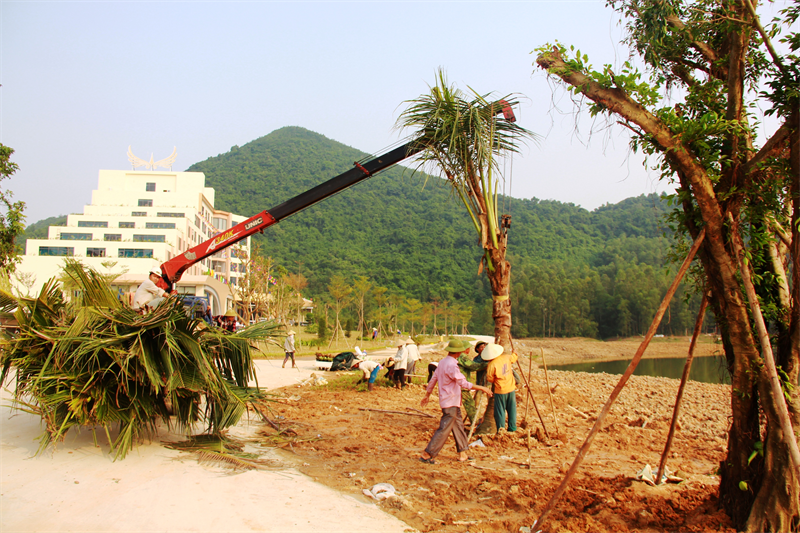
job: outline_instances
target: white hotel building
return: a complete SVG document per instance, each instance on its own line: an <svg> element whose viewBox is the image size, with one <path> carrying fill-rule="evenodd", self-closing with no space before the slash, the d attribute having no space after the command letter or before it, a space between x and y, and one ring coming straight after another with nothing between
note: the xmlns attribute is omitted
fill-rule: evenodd
<svg viewBox="0 0 800 533"><path fill-rule="evenodd" d="M149 270L248 218L214 209L214 188L205 187L205 174L194 172L100 170L98 188L92 192L91 204L85 206L83 213L69 215L65 226L50 226L47 239L28 239L24 258L17 269L17 288L24 293L36 294L47 280L60 274L65 257L73 257L102 274L124 273L112 283L121 295L134 291L147 276ZM193 266L184 273L176 288L181 293L208 297L213 314L221 314L234 306L230 286L237 284L243 270L239 250L250 252L250 237L235 245L225 249Z"/></svg>

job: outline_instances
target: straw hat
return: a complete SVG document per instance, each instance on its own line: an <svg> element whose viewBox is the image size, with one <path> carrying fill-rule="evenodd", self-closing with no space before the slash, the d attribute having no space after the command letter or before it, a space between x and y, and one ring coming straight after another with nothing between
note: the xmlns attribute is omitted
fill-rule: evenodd
<svg viewBox="0 0 800 533"><path fill-rule="evenodd" d="M490 343L485 347L481 353L481 358L486 361L490 361L498 357L503 354L504 350L503 346L496 344Z"/></svg>
<svg viewBox="0 0 800 533"><path fill-rule="evenodd" d="M287 333L287 336L294 335L297 333L293 330L289 330Z"/></svg>
<svg viewBox="0 0 800 533"><path fill-rule="evenodd" d="M235 311L233 309L229 309L224 315L226 317L233 317L235 318L237 316Z"/></svg>

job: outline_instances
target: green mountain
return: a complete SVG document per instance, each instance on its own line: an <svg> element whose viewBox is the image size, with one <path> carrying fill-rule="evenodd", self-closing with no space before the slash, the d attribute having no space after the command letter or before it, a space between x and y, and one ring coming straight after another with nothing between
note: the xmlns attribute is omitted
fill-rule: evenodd
<svg viewBox="0 0 800 533"><path fill-rule="evenodd" d="M484 277L477 274L480 254L477 237L462 204L452 196L444 180L419 173L398 165L265 231L256 238L263 250L290 271L299 271L307 277L311 294L323 294L332 275L338 273L349 279L360 274L406 298L470 303L475 309L470 327L484 331L490 328L490 291ZM514 291L515 311L530 321L515 323L519 334L553 333L610 336L638 331L652 305L654 290L664 284L664 255L669 243L662 235L660 220L669 207L656 194L634 198L590 212L572 204L534 199L501 198L500 203L513 218L508 247L517 285L525 291ZM205 172L207 185L216 189L216 207L249 216L273 207L346 170L367 154L300 127L287 127L192 166L187 170ZM557 306L558 290L577 276L590 280L591 287L583 289L578 314L584 317L573 324L547 310L542 289L533 277L543 275L543 268L552 270L549 299ZM622 292L616 285L623 274L629 285L646 284L637 294L626 294L630 301L622 302L612 294ZM605 324L603 315L616 316L614 324Z"/></svg>
<svg viewBox="0 0 800 533"><path fill-rule="evenodd" d="M16 241L16 245L19 253L24 253L27 240L30 239L43 239L48 237L48 228L51 226L58 226L65 225L67 221L67 215L59 215L41 220L27 226L24 232Z"/></svg>
<svg viewBox="0 0 800 533"><path fill-rule="evenodd" d="M477 274L481 252L474 229L460 201L453 197L446 182L399 165L301 212L253 237L263 251L289 272L300 272L309 279L307 293L318 301L325 297L331 277L337 273L349 280L362 275L403 299L457 303L473 309L469 327L474 333L492 331L490 290L484 274ZM512 267L513 333L518 336L588 336L607 337L640 334L645 330L672 277L664 259L670 242L662 233L662 219L670 207L653 193L603 206L591 212L572 204L538 199L500 198L503 213L512 215L508 252ZM247 217L269 209L349 169L367 154L300 127L287 127L191 166L188 170L206 173L206 185L216 190L215 206ZM698 299L677 295L661 333L684 333L691 327ZM64 223L58 217L30 225L25 233L31 238L50 224Z"/></svg>

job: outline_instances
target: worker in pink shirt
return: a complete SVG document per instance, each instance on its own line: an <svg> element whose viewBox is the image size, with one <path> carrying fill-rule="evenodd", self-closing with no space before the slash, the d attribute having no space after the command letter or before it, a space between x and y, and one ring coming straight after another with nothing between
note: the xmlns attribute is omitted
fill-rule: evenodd
<svg viewBox="0 0 800 533"><path fill-rule="evenodd" d="M451 431L456 441L456 447L459 454L459 461L464 462L472 459L467 456L468 443L461 413L461 390L477 389L492 397L491 389L470 383L461 372L458 367L457 360L461 353L470 349L470 343L453 338L445 349L449 353L439 364L427 387L425 396L421 401L421 406L425 407L436 384L439 386L439 403L443 414L438 428L434 433L428 445L420 457L420 461L430 464L435 464L434 459L443 447Z"/></svg>

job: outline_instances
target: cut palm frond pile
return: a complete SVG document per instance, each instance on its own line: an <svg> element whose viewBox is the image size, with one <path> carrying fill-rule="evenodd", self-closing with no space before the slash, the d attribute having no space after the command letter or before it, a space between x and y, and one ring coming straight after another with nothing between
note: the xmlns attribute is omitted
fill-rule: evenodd
<svg viewBox="0 0 800 533"><path fill-rule="evenodd" d="M314 428L308 425L295 421L285 421L281 425L277 420L273 421L262 413L262 418L271 428L264 427L258 431L260 445L272 447L281 448L288 447L293 450L293 444L304 442L313 442L321 439L321 435L308 435Z"/></svg>
<svg viewBox="0 0 800 533"><path fill-rule="evenodd" d="M202 435L193 437L181 442L166 444L166 447L179 451L195 454L201 464L211 464L233 469L235 471L261 469L280 466L273 461L261 459L260 454L245 452L243 443L224 435Z"/></svg>
<svg viewBox="0 0 800 533"><path fill-rule="evenodd" d="M268 340L279 333L280 326L267 322L258 323L236 334L205 326L204 322L188 317L179 300L168 299L150 313L141 315L118 300L101 275L77 262L69 261L63 270L78 289L71 301L66 301L56 279L51 279L36 298L19 298L0 292L0 316L14 316L20 329L2 345L0 384L16 370L15 407L41 416L46 425L39 451L57 442L73 427L103 428L115 457L122 458L138 442L156 434L158 420L189 434L197 424L203 424L206 432L217 435L237 422L246 411L247 403L264 396L257 387L247 387L255 375L250 351L252 342Z"/></svg>

